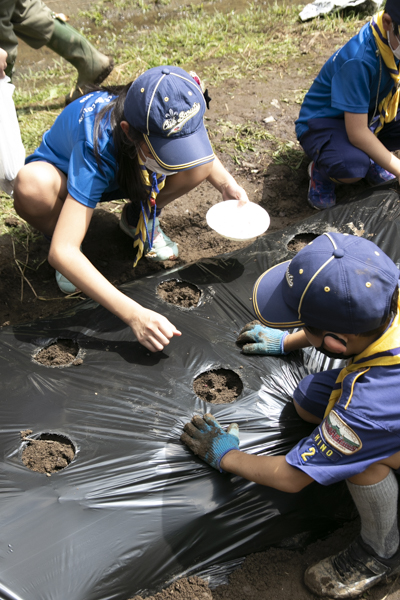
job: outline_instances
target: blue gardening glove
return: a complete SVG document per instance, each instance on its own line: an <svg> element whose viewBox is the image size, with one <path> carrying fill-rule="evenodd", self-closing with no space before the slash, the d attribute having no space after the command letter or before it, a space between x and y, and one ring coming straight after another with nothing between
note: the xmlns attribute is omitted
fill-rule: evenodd
<svg viewBox="0 0 400 600"><path fill-rule="evenodd" d="M237 339L236 343L242 347L242 352L246 354L280 355L285 355L288 353L284 351L284 340L287 336L289 332L263 326L259 321L255 320L246 325L241 331Z"/></svg>
<svg viewBox="0 0 400 600"><path fill-rule="evenodd" d="M237 424L233 423L228 427L227 432L223 430L216 419L211 414L207 413L202 417L195 415L190 423L186 423L180 439L185 444L197 455L211 466L222 473L223 471L220 467L220 462L225 454L232 450L239 450L239 429Z"/></svg>

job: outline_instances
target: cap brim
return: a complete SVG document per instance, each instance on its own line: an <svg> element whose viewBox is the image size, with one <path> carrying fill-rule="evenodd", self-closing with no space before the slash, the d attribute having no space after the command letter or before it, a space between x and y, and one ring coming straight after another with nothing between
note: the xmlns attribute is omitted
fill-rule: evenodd
<svg viewBox="0 0 400 600"><path fill-rule="evenodd" d="M158 163L165 169L173 171L177 171L189 169L205 164L214 160L215 156L209 140L207 132L204 126L194 133L186 137L180 137L175 139L163 137L149 136L144 133L144 138L151 152Z"/></svg>
<svg viewBox="0 0 400 600"><path fill-rule="evenodd" d="M286 303L284 297L284 291L287 290L286 273L290 261L286 261L273 267L262 274L256 282L253 291L253 305L254 311L257 317L263 324L273 328L291 329L305 324L298 319L298 312L289 307Z"/></svg>

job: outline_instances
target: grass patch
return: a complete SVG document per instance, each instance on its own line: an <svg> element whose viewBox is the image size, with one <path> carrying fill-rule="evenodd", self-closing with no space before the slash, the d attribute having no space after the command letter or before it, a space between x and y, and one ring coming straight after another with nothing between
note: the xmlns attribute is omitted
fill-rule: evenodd
<svg viewBox="0 0 400 600"><path fill-rule="evenodd" d="M243 124L234 124L229 121L221 120L217 120L217 126L219 139L214 144L216 150L222 152L228 153L237 165L241 165L243 161L246 161L248 153L253 153L255 157L264 154L270 156L274 163L288 166L291 170L298 170L300 167L305 157L304 152L297 142L289 141L283 141L273 134L265 129L264 124L248 121ZM209 136L213 139L213 133Z"/></svg>
<svg viewBox="0 0 400 600"><path fill-rule="evenodd" d="M245 78L268 82L268 78L290 67L300 69L304 46L312 42L311 53L326 49L326 39L334 38L338 48L359 29L365 19L350 12L340 12L302 24L298 16L302 6L277 2L266 5L263 0L232 7L227 0L199 2L177 8L170 6L170 0L102 0L92 6L91 10L79 13L79 18L71 21L93 44L114 57L116 66L108 81L112 85L126 83L148 68L161 64L171 64L198 71L209 86L215 86L227 79L239 82ZM55 55L51 66L41 71L35 69L15 78L14 101L17 109L23 143L28 155L38 146L45 131L49 129L64 106L64 97L73 87L77 71L68 63ZM247 153L257 154L268 153L276 163L280 161L294 169L300 160L299 150L270 133L262 123L248 122L238 125L220 119L218 137L213 138L215 149L230 153L236 163L240 163ZM4 220L13 212L11 200L0 194L0 234L11 229L4 226ZM280 101L302 103L306 89L296 91L289 97L282 97Z"/></svg>

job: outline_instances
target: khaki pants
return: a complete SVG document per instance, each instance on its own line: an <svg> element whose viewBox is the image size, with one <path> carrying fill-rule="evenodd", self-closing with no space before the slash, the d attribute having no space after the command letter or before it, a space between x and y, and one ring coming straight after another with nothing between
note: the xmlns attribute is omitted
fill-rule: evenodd
<svg viewBox="0 0 400 600"><path fill-rule="evenodd" d="M9 66L13 66L17 58L18 44L17 36L25 42L31 47L37 49L48 43L53 33L54 27L54 13L40 0L0 0L0 47L7 51L8 55L7 62Z"/></svg>

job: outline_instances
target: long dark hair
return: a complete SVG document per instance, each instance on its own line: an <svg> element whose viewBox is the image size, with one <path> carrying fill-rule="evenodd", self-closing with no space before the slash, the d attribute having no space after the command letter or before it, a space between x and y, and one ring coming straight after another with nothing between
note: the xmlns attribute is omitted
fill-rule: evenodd
<svg viewBox="0 0 400 600"><path fill-rule="evenodd" d="M140 144L143 140L143 135L129 124L128 135L123 131L120 125L122 121L126 121L124 113L124 104L127 93L132 83L131 82L124 86L93 86L90 91L104 91L115 95L116 96L113 100L100 110L95 120L93 135L94 150L94 154L100 170L102 158L99 149L99 139L101 135L103 126L109 120L112 130L117 162L117 180L119 187L126 197L137 206L143 200L147 198L147 192L141 177L139 164L137 159L138 151Z"/></svg>

